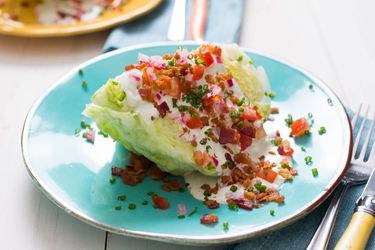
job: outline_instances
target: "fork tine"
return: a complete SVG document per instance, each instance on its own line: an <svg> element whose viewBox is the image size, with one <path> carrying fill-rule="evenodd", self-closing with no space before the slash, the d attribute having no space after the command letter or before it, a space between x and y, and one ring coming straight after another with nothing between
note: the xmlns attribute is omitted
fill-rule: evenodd
<svg viewBox="0 0 375 250"><path fill-rule="evenodd" d="M361 122L360 128L356 137L355 143L353 149L353 154L352 158L355 159L356 152L361 138L363 129L365 125L369 109L369 107L367 107L365 114L363 117L362 124ZM354 128L353 129L354 131Z"/></svg>
<svg viewBox="0 0 375 250"><path fill-rule="evenodd" d="M373 127L374 127L374 123L375 115L374 116L371 123L369 130L364 143L359 157L358 159L362 159L363 162L365 159L365 157L367 149L372 133Z"/></svg>
<svg viewBox="0 0 375 250"><path fill-rule="evenodd" d="M358 110L357 111L352 119L351 123L353 131L354 133L354 129L357 122L358 118L360 114L360 112L362 108L362 102L359 106Z"/></svg>
<svg viewBox="0 0 375 250"><path fill-rule="evenodd" d="M369 155L369 159L368 159L367 163L370 164L371 167L375 167L375 141L372 146L372 149Z"/></svg>

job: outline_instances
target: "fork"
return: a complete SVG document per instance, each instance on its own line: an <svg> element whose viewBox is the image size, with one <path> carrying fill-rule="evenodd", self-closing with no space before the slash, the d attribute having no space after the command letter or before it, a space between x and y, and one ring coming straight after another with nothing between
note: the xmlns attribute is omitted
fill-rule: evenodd
<svg viewBox="0 0 375 250"><path fill-rule="evenodd" d="M363 132L369 110L369 106L367 108L354 143L351 162L349 168L345 174L341 182L336 190L331 202L321 223L314 235L307 249L309 250L320 249L326 249L335 223L339 206L346 192L350 186L362 184L366 182L371 174L371 170L375 167L375 146L373 143L371 152L367 161L364 160L374 126L375 116L373 117L367 137ZM358 110L352 119L351 124L354 132L362 107L362 103L358 109ZM361 136L366 136L365 141L357 159L356 157L356 152L360 143Z"/></svg>

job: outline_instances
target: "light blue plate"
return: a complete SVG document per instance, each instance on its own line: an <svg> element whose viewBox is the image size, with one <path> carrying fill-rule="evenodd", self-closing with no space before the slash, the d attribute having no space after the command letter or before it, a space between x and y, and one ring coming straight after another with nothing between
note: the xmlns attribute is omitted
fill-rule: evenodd
<svg viewBox="0 0 375 250"><path fill-rule="evenodd" d="M164 241L188 244L201 244L230 243L262 234L289 224L307 214L324 201L338 183L344 172L351 154L351 130L345 110L336 96L320 81L303 71L278 60L245 50L257 65L262 65L267 72L273 89L277 94L272 105L280 108L280 114L274 116L277 120L266 123L268 128L278 128L285 137L290 133L283 120L290 113L297 118L312 113L314 121L311 135L296 141L295 164L299 174L293 182L286 183L280 191L286 198L285 205L268 204L261 208L250 211L241 210L235 212L222 205L219 209L212 211L219 216L221 222L214 226L201 225L199 219L201 215L210 211L187 192L165 192L159 189L162 183L148 179L136 187L125 186L119 178L115 184L110 184L111 166L124 166L127 161L127 151L111 139L97 135L94 145L73 134L80 125L80 120L84 118L81 113L95 91L110 78L122 73L125 65L136 63L138 53L153 55L160 55L173 52L180 45L192 49L198 45L189 41L184 43L163 43L135 46L99 56L81 65L67 74L54 84L34 105L26 118L22 138L22 150L28 171L42 191L62 209L79 219L102 229L121 234ZM171 208L165 211L154 209L150 198L147 194L151 190L170 200ZM177 218L177 206L182 202L190 211L197 206L199 211L194 215L181 220ZM313 166L306 166L303 158L308 155L313 156ZM328 132L324 135L318 135L319 126L324 126ZM319 170L319 177L313 177L311 170L314 166ZM229 222L229 230L224 232L222 224L225 220ZM117 195L127 195L126 201L117 201ZM83 79L88 82L88 89L84 90L81 85ZM136 210L128 209L128 203L136 203ZM122 211L115 210L115 205L122 205ZM308 152L302 152L299 146L304 146ZM140 204L145 200L149 200L148 206ZM81 67L84 72L83 77L78 73ZM270 209L275 210L275 216L270 215ZM313 89L308 88L312 83ZM332 102L330 106L328 99Z"/></svg>

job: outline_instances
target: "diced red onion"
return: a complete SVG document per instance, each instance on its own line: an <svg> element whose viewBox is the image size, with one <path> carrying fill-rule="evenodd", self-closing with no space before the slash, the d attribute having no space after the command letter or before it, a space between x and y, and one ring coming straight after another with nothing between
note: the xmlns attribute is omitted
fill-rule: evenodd
<svg viewBox="0 0 375 250"><path fill-rule="evenodd" d="M223 63L220 57L218 56L216 56L216 61L218 64L222 64Z"/></svg>
<svg viewBox="0 0 375 250"><path fill-rule="evenodd" d="M227 203L229 203L233 202L241 208L247 210L252 210L254 206L253 202L250 201L250 200L242 198L243 199L229 199L228 198Z"/></svg>
<svg viewBox="0 0 375 250"><path fill-rule="evenodd" d="M218 166L219 161L214 157L212 159L215 166Z"/></svg>
<svg viewBox="0 0 375 250"><path fill-rule="evenodd" d="M159 113L161 117L164 117L169 110L169 106L168 105L165 101L160 104L159 105L155 105L155 106Z"/></svg>
<svg viewBox="0 0 375 250"><path fill-rule="evenodd" d="M188 212L185 204L178 204L177 214L178 213L180 215L186 215Z"/></svg>
<svg viewBox="0 0 375 250"><path fill-rule="evenodd" d="M150 62L152 66L159 68L164 68L166 67L166 63L165 62L161 56L151 56L150 58Z"/></svg>
<svg viewBox="0 0 375 250"><path fill-rule="evenodd" d="M112 166L111 173L113 176L117 176L121 177L123 175L124 169L118 167Z"/></svg>
<svg viewBox="0 0 375 250"><path fill-rule="evenodd" d="M141 79L141 75L139 70L137 69L133 69L129 71L129 76L135 80L138 81L142 80Z"/></svg>
<svg viewBox="0 0 375 250"><path fill-rule="evenodd" d="M233 87L233 81L234 80L230 79L228 81L227 79L228 87Z"/></svg>
<svg viewBox="0 0 375 250"><path fill-rule="evenodd" d="M138 55L138 62L141 63L141 62L148 63L150 62L150 57L144 54L140 53Z"/></svg>
<svg viewBox="0 0 375 250"><path fill-rule="evenodd" d="M86 140L89 142L94 143L95 139L95 130L88 130L86 131L87 135Z"/></svg>
<svg viewBox="0 0 375 250"><path fill-rule="evenodd" d="M157 79L156 74L155 76L154 69L152 67L148 67L147 70L147 74L152 81L153 79L153 81Z"/></svg>
<svg viewBox="0 0 375 250"><path fill-rule="evenodd" d="M161 96L158 92L158 94L156 94L156 98L159 100L161 100Z"/></svg>

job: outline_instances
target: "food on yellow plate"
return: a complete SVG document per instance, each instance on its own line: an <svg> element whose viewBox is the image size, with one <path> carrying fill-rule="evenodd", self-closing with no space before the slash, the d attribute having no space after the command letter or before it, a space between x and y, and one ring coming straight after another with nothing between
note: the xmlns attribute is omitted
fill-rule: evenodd
<svg viewBox="0 0 375 250"><path fill-rule="evenodd" d="M182 48L177 49L174 53L161 56L151 56L140 54L137 63L125 66L125 72L114 79L111 79L93 95L92 101L84 111L84 115L93 119L99 128L135 154L144 156L157 165L160 169L155 176L160 175L160 170L176 175L183 175L189 185L189 190L195 198L203 200L206 206L212 209L219 207L220 203L228 203L230 209L242 208L250 210L254 207L261 206L261 202L270 201L283 202L284 198L277 191L284 181L292 179L297 173L293 168L291 160L294 151L287 140L282 139L277 131L265 131L263 124L268 118L270 111L270 91L267 75L262 67L256 67L248 56L236 45L215 45L205 44L193 51ZM176 190L176 184L167 183L166 189Z"/></svg>

